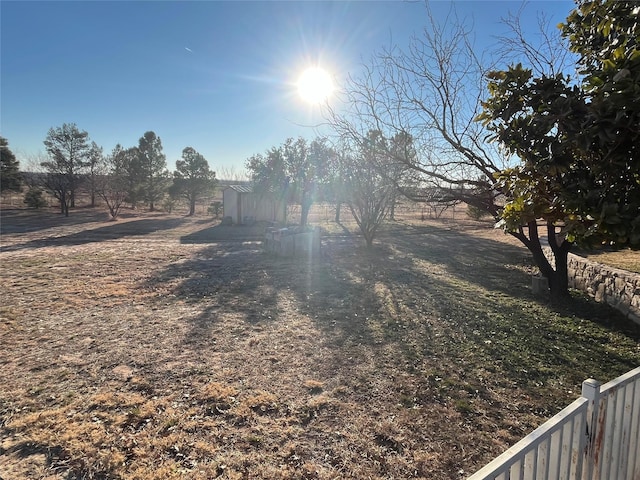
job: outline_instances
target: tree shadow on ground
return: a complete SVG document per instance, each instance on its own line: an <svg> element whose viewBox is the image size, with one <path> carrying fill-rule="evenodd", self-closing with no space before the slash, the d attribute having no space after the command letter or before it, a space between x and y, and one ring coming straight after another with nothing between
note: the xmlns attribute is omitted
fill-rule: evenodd
<svg viewBox="0 0 640 480"><path fill-rule="evenodd" d="M211 336L206 331L215 328L219 312L232 310L237 320L248 328L258 324L268 325L281 320L282 312L279 297L284 296L293 300L295 309L315 322L326 327L338 343L348 342L350 337L358 338L357 342L375 343L369 334L366 322L379 308L366 283L355 281L334 268L326 258L307 259L303 258L284 258L265 253L255 242L233 242L227 241L212 245L198 252L197 258L171 265L151 281L155 284L177 283L171 294L203 306L201 313L192 319L192 331L184 341L190 344ZM207 232L208 240L214 237Z"/></svg>
<svg viewBox="0 0 640 480"><path fill-rule="evenodd" d="M180 242L184 244L207 244L221 242L234 242L246 240L261 240L264 238L265 226L261 224L256 224L252 226L238 225L230 225L232 226L218 224L214 226L197 231L181 237Z"/></svg>
<svg viewBox="0 0 640 480"><path fill-rule="evenodd" d="M552 304L545 298L533 296L530 287L530 253L523 248L431 226L416 229L417 235L407 234L405 228L400 228L401 234L394 236L394 244L409 258L417 258L443 266L446 273L435 278L441 280L433 287L442 318L446 318L492 358L499 360L503 369L510 370L517 365L535 376L540 375L535 381L544 381L545 372L557 371L563 364L580 372L581 364L595 363L602 366L588 374L607 379L607 368L614 364L621 364L630 369L636 365L633 356L621 355L606 348L604 338L615 336L627 338L630 347L640 341L640 327L609 306L597 303L586 295L575 292L561 304ZM550 365L557 365L556 369L546 368ZM600 359L593 363L594 355Z"/></svg>
<svg viewBox="0 0 640 480"><path fill-rule="evenodd" d="M206 340L222 333L217 322L221 315L232 313L238 335L250 335L253 327L274 328L284 320L282 298L291 300L293 310L285 313L305 315L322 335L321 342L333 352L325 367L337 371L350 368L364 352L382 365L393 361L410 373L434 364L453 366L462 375L472 377L474 372L487 372L505 389L520 385L532 387L550 384L573 386L590 376L606 381L636 366L638 359L637 344L640 339L640 329L608 306L600 305L581 295L575 295L559 308L532 296L529 288L530 276L525 269L516 268L523 260L523 249L438 228L426 227L417 231L403 228L393 234L382 236L372 250L356 246L357 239L324 238L325 255L321 259L283 258L265 254L256 243L220 243L201 250L196 258L168 266L153 282L176 284L172 294L193 303L196 313L190 320L192 327L183 342L191 348L202 348ZM478 387L482 379L465 379ZM558 407L567 400L557 396Z"/></svg>
<svg viewBox="0 0 640 480"><path fill-rule="evenodd" d="M32 210L4 208L0 210L0 235L17 234L35 232L54 227L78 225L96 221L96 212L92 209L73 209L69 217L60 214L58 210L52 209ZM107 216L101 212L101 216L106 220Z"/></svg>
<svg viewBox="0 0 640 480"><path fill-rule="evenodd" d="M385 235L382 241L389 241L399 249L400 253L435 265L440 265L446 270L446 274L478 285L486 289L520 297L531 298L530 291L532 264L531 256L526 248L476 236L444 227L426 226L415 226L396 224L394 229Z"/></svg>
<svg viewBox="0 0 640 480"><path fill-rule="evenodd" d="M176 228L186 221L182 218L154 218L150 219L143 219L120 223L116 222L111 223L105 226L93 229L85 230L67 235L34 240L18 244L4 246L0 247L0 252L55 246L82 245L84 244L100 242L134 236L146 236L158 232Z"/></svg>

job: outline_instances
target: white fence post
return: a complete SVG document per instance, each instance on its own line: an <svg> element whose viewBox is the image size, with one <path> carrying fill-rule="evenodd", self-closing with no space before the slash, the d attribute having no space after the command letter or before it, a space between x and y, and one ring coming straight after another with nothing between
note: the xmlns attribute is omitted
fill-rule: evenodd
<svg viewBox="0 0 640 480"><path fill-rule="evenodd" d="M582 396L588 400L586 420L585 444L583 451L582 480L591 480L593 476L595 459L594 458L594 451L596 439L598 434L597 430L598 426L598 412L600 400L600 382L590 378L586 380L582 383Z"/></svg>
<svg viewBox="0 0 640 480"><path fill-rule="evenodd" d="M585 380L582 385L582 396L471 476L468 480L640 480L640 366L603 385L593 379Z"/></svg>

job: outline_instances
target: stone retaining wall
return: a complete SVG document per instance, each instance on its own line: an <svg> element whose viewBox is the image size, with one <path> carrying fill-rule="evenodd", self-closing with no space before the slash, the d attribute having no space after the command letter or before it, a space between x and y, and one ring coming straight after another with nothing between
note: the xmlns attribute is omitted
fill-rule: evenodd
<svg viewBox="0 0 640 480"><path fill-rule="evenodd" d="M640 274L627 271L590 261L575 254L568 254L568 279L570 287L586 292L598 302L605 302L614 307L636 323L640 324ZM553 259L551 251L548 247L544 250L548 258Z"/></svg>

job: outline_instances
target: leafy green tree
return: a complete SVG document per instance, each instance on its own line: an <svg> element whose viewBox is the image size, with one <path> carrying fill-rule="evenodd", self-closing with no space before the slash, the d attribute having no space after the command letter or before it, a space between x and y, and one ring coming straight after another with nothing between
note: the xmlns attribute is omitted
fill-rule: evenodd
<svg viewBox="0 0 640 480"><path fill-rule="evenodd" d="M316 139L309 143L303 138L294 139L289 137L281 146L272 148L263 155L259 154L251 157L247 160L246 168L251 174L255 185L258 190L276 192L285 200L298 202L301 206L301 225L306 225L308 220L308 214L326 177L327 166L333 153L326 140L322 138Z"/></svg>
<svg viewBox="0 0 640 480"><path fill-rule="evenodd" d="M0 136L0 192L12 191L19 192L22 188L22 180L19 168L19 162L8 146L8 140Z"/></svg>
<svg viewBox="0 0 640 480"><path fill-rule="evenodd" d="M531 71L518 65L505 71L492 73L489 88L492 96L484 105L486 113L477 117L496 133L494 137L507 151L521 159L521 164L496 174L499 187L507 196L507 201L502 210L499 225L520 240L532 253L535 262L543 276L547 278L554 298L568 294L567 257L574 239L561 234L576 231L585 219L580 213L579 206L584 192L578 184L578 177L585 168L575 156L575 147L573 143L578 125L572 117L584 115L584 101L579 98L574 102L577 87L568 86L562 74L536 81ZM542 219L545 225L547 242L555 257L555 262L550 262L545 255L538 228L538 219Z"/></svg>
<svg viewBox="0 0 640 480"><path fill-rule="evenodd" d="M284 162L290 181L291 193L301 206L301 225L305 226L308 221L308 214L319 193L320 187L326 176L326 167L329 159L333 154L325 138L317 138L309 143L303 138L294 139L289 138L283 145Z"/></svg>
<svg viewBox="0 0 640 480"><path fill-rule="evenodd" d="M75 197L80 181L81 174L86 170L90 153L89 137L87 132L79 130L75 124L65 124L60 127L50 129L44 141L45 147L50 159L40 164L46 171L45 187L59 200L61 211L65 216L69 216L69 208L75 207Z"/></svg>
<svg viewBox="0 0 640 480"><path fill-rule="evenodd" d="M161 140L153 131L147 131L139 140L139 144L137 148L139 166L142 175L142 179L141 183L143 200L148 204L151 211L155 211L155 204L164 197L170 182L167 169L166 158L163 152Z"/></svg>
<svg viewBox="0 0 640 480"><path fill-rule="evenodd" d="M509 199L501 214L503 227L522 241L532 252L537 265L548 280L552 297L562 297L568 293L567 270L567 255L574 243L605 243L623 246L640 247L640 162L638 142L640 135L640 51L637 40L640 36L639 6L633 2L604 0L581 2L562 27L562 34L568 38L572 50L579 54L579 77L575 80L563 74L535 76L531 70L518 65L490 74L490 98L483 103L484 113L478 117L494 134L494 139L522 162L515 167L503 170L496 177ZM542 253L536 219L543 219L547 228L547 239L556 259L550 263Z"/></svg>
<svg viewBox="0 0 640 480"><path fill-rule="evenodd" d="M262 194L271 194L276 196L278 201L289 203L290 199L290 178L287 171L284 159L283 146L270 148L265 154L256 154L247 159L246 164L246 168L252 179L255 191Z"/></svg>
<svg viewBox="0 0 640 480"><path fill-rule="evenodd" d="M263 154L255 154L248 158L246 162L246 167L254 184L256 189L266 191L273 188L283 188L287 180L287 176L282 151L282 147L272 147Z"/></svg>
<svg viewBox="0 0 640 480"><path fill-rule="evenodd" d="M121 158L123 172L122 179L126 193L126 197L125 201L130 203L132 209L136 209L139 203L143 201L144 195L144 182L145 176L137 146L124 149L119 145L119 158Z"/></svg>
<svg viewBox="0 0 640 480"><path fill-rule="evenodd" d="M178 195L182 196L188 201L189 207L189 216L194 215L197 200L203 196L214 191L216 184L216 179L215 172L211 171L208 163L206 159L192 147L186 147L182 152L182 159L176 161L176 170L173 177L173 184L170 189L171 196Z"/></svg>
<svg viewBox="0 0 640 480"><path fill-rule="evenodd" d="M589 112L582 122L578 145L580 156L589 168L584 173L590 189L595 187L598 195L588 195L586 209L596 220L595 228L591 228L596 240L622 246L640 247L640 139L640 20L640 3L633 1L581 1L562 27L563 35L569 39L571 50L580 56L578 63L579 73L584 77L580 87Z"/></svg>

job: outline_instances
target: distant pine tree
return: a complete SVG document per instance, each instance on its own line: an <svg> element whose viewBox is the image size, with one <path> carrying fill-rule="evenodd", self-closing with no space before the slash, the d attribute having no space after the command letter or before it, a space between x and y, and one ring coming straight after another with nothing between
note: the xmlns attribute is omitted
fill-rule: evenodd
<svg viewBox="0 0 640 480"><path fill-rule="evenodd" d="M50 129L44 142L49 157L48 161L40 163L47 173L45 184L46 189L56 197L60 202L61 211L65 216L69 216L69 208L75 208L75 198L82 176L86 171L89 156L91 149L88 133L80 129L74 124L64 124L60 127Z"/></svg>
<svg viewBox="0 0 640 480"><path fill-rule="evenodd" d="M24 202L29 208L39 209L45 207L47 204L43 196L43 191L38 187L31 187L25 195Z"/></svg>
<svg viewBox="0 0 640 480"><path fill-rule="evenodd" d="M139 166L143 175L142 185L143 189L143 200L149 204L149 210L154 211L156 203L160 201L164 196L169 186L169 174L167 170L166 158L162 150L162 146L161 139L152 131L148 131L139 139L138 154Z"/></svg>
<svg viewBox="0 0 640 480"><path fill-rule="evenodd" d="M4 137L0 137L0 192L10 191L14 191L18 192L22 190L22 179L19 170L19 162L8 146L8 141Z"/></svg>
<svg viewBox="0 0 640 480"><path fill-rule="evenodd" d="M194 215L197 200L208 193L213 192L216 185L215 173L209 169L209 165L206 159L192 147L186 147L182 153L182 159L176 161L176 170L174 173L173 184L170 189L170 193L184 197L189 202L189 216Z"/></svg>

